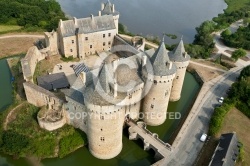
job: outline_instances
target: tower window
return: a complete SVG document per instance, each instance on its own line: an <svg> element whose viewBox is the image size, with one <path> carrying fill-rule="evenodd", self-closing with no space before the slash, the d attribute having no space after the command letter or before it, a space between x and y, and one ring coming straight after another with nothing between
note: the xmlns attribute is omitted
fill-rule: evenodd
<svg viewBox="0 0 250 166"><path fill-rule="evenodd" d="M111 45L111 42L109 40L108 45Z"/></svg>
<svg viewBox="0 0 250 166"><path fill-rule="evenodd" d="M111 33L109 33L108 36L111 37Z"/></svg>
<svg viewBox="0 0 250 166"><path fill-rule="evenodd" d="M105 34L103 34L103 38L105 38Z"/></svg>
<svg viewBox="0 0 250 166"><path fill-rule="evenodd" d="M103 42L103 46L107 45L105 44L107 43Z"/></svg>
<svg viewBox="0 0 250 166"><path fill-rule="evenodd" d="M88 37L85 37L85 40L88 41Z"/></svg>
<svg viewBox="0 0 250 166"><path fill-rule="evenodd" d="M157 82L158 81L154 80L154 84L157 84Z"/></svg>
<svg viewBox="0 0 250 166"><path fill-rule="evenodd" d="M90 48L92 48L92 45L90 45Z"/></svg>
<svg viewBox="0 0 250 166"><path fill-rule="evenodd" d="M166 97L168 95L168 91L166 91L165 94Z"/></svg>
<svg viewBox="0 0 250 166"><path fill-rule="evenodd" d="M71 52L74 52L72 51L74 50L70 49Z"/></svg>
<svg viewBox="0 0 250 166"><path fill-rule="evenodd" d="M154 105L151 105L152 110L154 107Z"/></svg>
<svg viewBox="0 0 250 166"><path fill-rule="evenodd" d="M104 116L102 114L100 117L101 120L104 120Z"/></svg>
<svg viewBox="0 0 250 166"><path fill-rule="evenodd" d="M104 137L100 137L100 140L104 142L105 140L105 138Z"/></svg>
<svg viewBox="0 0 250 166"><path fill-rule="evenodd" d="M74 40L72 40L72 44L74 44Z"/></svg>
<svg viewBox="0 0 250 166"><path fill-rule="evenodd" d="M178 76L175 78L178 79L180 77Z"/></svg>

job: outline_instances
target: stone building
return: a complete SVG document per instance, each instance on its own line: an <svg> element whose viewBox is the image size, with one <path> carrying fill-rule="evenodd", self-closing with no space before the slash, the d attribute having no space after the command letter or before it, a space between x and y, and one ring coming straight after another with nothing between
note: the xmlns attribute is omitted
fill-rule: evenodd
<svg viewBox="0 0 250 166"><path fill-rule="evenodd" d="M131 44L120 37L118 33L119 13L115 10L115 6L109 2L103 4L98 16L91 15L91 17L64 21L60 21L57 31L45 33L46 50L49 50L52 55L60 53L67 57L71 56L78 57L83 60L80 64L71 69L74 70L76 79L74 83L70 88L60 90L64 95L64 99L57 99L53 93L30 83L28 79L24 86L28 102L40 107L47 106L48 110L43 108L38 116L38 120L41 127L49 130L53 130L59 128L66 123L80 129L86 133L88 137L90 152L96 157L102 159L109 159L118 155L122 149L122 137L124 122L127 116L136 121L140 119L140 113L144 113L143 119L146 124L156 126L165 123L169 100L170 99L174 101L179 100L186 70L190 58L185 52L182 39L173 53L166 50L164 41L163 39L157 50L152 49L144 51L145 41L142 37L133 38ZM97 54L103 59L102 65L95 69L89 70L89 66L83 64L85 56L98 53ZM34 65L37 63L35 58L34 62L30 62L33 71ZM23 59L22 66L27 65Z"/></svg>

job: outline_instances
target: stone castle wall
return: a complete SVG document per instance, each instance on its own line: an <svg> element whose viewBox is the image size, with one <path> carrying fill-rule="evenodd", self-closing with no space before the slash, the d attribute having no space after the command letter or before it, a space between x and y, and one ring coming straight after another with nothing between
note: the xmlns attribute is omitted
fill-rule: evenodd
<svg viewBox="0 0 250 166"><path fill-rule="evenodd" d="M145 114L144 120L147 124L152 126L156 126L160 125L164 123L166 119L166 115L172 86L172 83L175 76L175 74L172 74L174 75L160 77L158 76L155 77L153 81L150 76L149 74L149 80L147 80L152 82L151 90L150 88L149 92L146 95L143 101L143 104L142 109Z"/></svg>
<svg viewBox="0 0 250 166"><path fill-rule="evenodd" d="M189 65L189 61L185 62L173 62L176 64L177 68L176 76L175 77L173 81L173 86L171 91L170 100L171 101L177 101L181 98L181 94L184 81L187 67Z"/></svg>
<svg viewBox="0 0 250 166"><path fill-rule="evenodd" d="M45 32L45 40L46 48L50 48L49 49L51 55L55 55L59 54L58 47L59 43L58 42L58 33L54 31L50 32Z"/></svg>
<svg viewBox="0 0 250 166"><path fill-rule="evenodd" d="M28 102L38 107L46 106L47 105L51 103L51 105L57 105L57 106L62 104L62 102L59 98L49 91L46 90L41 87L29 82L27 82L23 83L23 84L26 96Z"/></svg>
<svg viewBox="0 0 250 166"><path fill-rule="evenodd" d="M41 52L36 48L38 47L35 46L31 47L28 51L26 55L22 60L21 58L21 63L23 74L23 76L26 81L30 81L33 82L33 75L35 71L37 63L42 60L45 59L45 54L41 54Z"/></svg>

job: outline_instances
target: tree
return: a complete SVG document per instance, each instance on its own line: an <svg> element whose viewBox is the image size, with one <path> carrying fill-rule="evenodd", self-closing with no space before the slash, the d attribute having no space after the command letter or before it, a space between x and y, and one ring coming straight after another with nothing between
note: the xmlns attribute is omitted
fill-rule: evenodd
<svg viewBox="0 0 250 166"><path fill-rule="evenodd" d="M243 49L241 48L237 50L232 53L232 58L236 60L237 60L241 57L247 56L245 55L247 54L246 51Z"/></svg>
<svg viewBox="0 0 250 166"><path fill-rule="evenodd" d="M227 29L221 33L221 37L224 38L226 38L231 35L231 31L228 29Z"/></svg>
<svg viewBox="0 0 250 166"><path fill-rule="evenodd" d="M3 132L2 141L2 147L1 147L5 153L13 155L19 155L28 147L29 143L29 139L25 136L18 133L14 131L5 131Z"/></svg>

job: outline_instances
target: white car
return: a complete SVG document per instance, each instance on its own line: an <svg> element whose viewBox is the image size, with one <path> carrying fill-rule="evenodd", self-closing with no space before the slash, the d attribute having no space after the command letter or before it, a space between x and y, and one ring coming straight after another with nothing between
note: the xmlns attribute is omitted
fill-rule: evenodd
<svg viewBox="0 0 250 166"><path fill-rule="evenodd" d="M220 97L220 101L221 99L223 102L224 98L225 97Z"/></svg>
<svg viewBox="0 0 250 166"><path fill-rule="evenodd" d="M224 100L219 99L219 103L221 103L222 105L223 101Z"/></svg>
<svg viewBox="0 0 250 166"><path fill-rule="evenodd" d="M205 142L207 137L207 134L204 133L204 135L203 133L200 139L200 141Z"/></svg>

